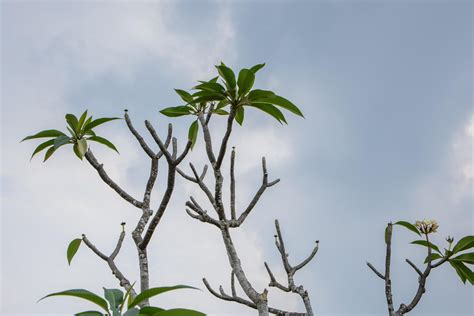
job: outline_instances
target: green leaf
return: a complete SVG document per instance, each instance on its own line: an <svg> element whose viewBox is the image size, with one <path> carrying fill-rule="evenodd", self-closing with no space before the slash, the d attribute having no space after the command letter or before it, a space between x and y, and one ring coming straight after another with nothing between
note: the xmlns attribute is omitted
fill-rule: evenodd
<svg viewBox="0 0 474 316"><path fill-rule="evenodd" d="M120 316L119 309L120 305L122 304L124 299L124 295L122 291L118 289L108 289L104 288L104 296L105 298L109 303L110 308L114 314L114 316L116 315Z"/></svg>
<svg viewBox="0 0 474 316"><path fill-rule="evenodd" d="M270 115L275 118L278 122L282 122L287 123L285 118L283 114L279 109L274 106L270 104L264 103L252 103L248 106L254 107Z"/></svg>
<svg viewBox="0 0 474 316"><path fill-rule="evenodd" d="M223 63L220 64L222 65L216 66L216 67L220 76L223 78L228 90L234 90L235 92L236 85L236 81L234 72Z"/></svg>
<svg viewBox="0 0 474 316"><path fill-rule="evenodd" d="M257 72L266 65L264 64L266 63L261 63L263 64L258 64L250 68L250 72L251 71L255 74Z"/></svg>
<svg viewBox="0 0 474 316"><path fill-rule="evenodd" d="M467 254L462 254L456 257L451 259L453 261L458 261L470 264L474 264L474 253L465 253Z"/></svg>
<svg viewBox="0 0 474 316"><path fill-rule="evenodd" d="M424 263L428 263L429 259L431 259L431 261L432 261L443 258L440 254L434 253L430 254L432 255L426 257Z"/></svg>
<svg viewBox="0 0 474 316"><path fill-rule="evenodd" d="M236 108L235 120L242 126L244 118L244 108L241 106Z"/></svg>
<svg viewBox="0 0 474 316"><path fill-rule="evenodd" d="M53 147L51 147L46 151L43 162L44 162L50 158L51 156L55 151L54 145Z"/></svg>
<svg viewBox="0 0 474 316"><path fill-rule="evenodd" d="M181 289L198 289L193 287L184 285L177 285L175 286L159 287L151 288L147 290L144 291L135 297L133 301L129 304L129 308L133 307L145 300L155 296L169 291Z"/></svg>
<svg viewBox="0 0 474 316"><path fill-rule="evenodd" d="M239 73L237 84L239 88L239 96L243 96L245 95L249 92L253 85L255 80L255 74L251 71L248 69L242 69Z"/></svg>
<svg viewBox="0 0 474 316"><path fill-rule="evenodd" d="M193 310L179 308L177 309L171 309L155 313L153 316L205 316L206 314Z"/></svg>
<svg viewBox="0 0 474 316"><path fill-rule="evenodd" d="M70 143L70 137L68 136L62 135L64 136L59 136L54 139L54 148L55 150L64 145Z"/></svg>
<svg viewBox="0 0 474 316"><path fill-rule="evenodd" d="M226 98L225 97L223 94L214 92L212 91L200 91L195 93L194 92L193 97L197 98L193 101L196 103L206 102L215 101L220 101Z"/></svg>
<svg viewBox="0 0 474 316"><path fill-rule="evenodd" d="M118 153L119 153L117 149L113 143L112 143L108 140L99 136L92 136L86 139L89 140L97 142L104 145L117 152Z"/></svg>
<svg viewBox="0 0 474 316"><path fill-rule="evenodd" d="M216 83L219 77L217 76L213 78L208 81L208 82L212 83Z"/></svg>
<svg viewBox="0 0 474 316"><path fill-rule="evenodd" d="M104 313L103 313L96 311L84 311L86 312L82 312L74 314L74 316L104 316Z"/></svg>
<svg viewBox="0 0 474 316"><path fill-rule="evenodd" d="M441 254L440 250L439 250L438 246L435 245L430 242L429 243L425 240L418 240L411 242L411 244L415 244L420 245L427 247L429 247L437 252Z"/></svg>
<svg viewBox="0 0 474 316"><path fill-rule="evenodd" d="M86 153L88 148L87 147L87 143L86 139L78 139L77 142L79 154L82 157L84 157L85 153Z"/></svg>
<svg viewBox="0 0 474 316"><path fill-rule="evenodd" d="M193 98L190 93L187 92L183 90L179 89L175 89L176 92L182 99L184 101L187 103L193 103Z"/></svg>
<svg viewBox="0 0 474 316"><path fill-rule="evenodd" d="M250 91L248 95L249 100L253 101L257 101L263 99L267 99L272 98L276 96L274 92L266 90L256 89L251 91Z"/></svg>
<svg viewBox="0 0 474 316"><path fill-rule="evenodd" d="M87 109L81 116L79 119L78 126L78 131L80 132L84 126L84 123L87 116Z"/></svg>
<svg viewBox="0 0 474 316"><path fill-rule="evenodd" d="M304 116L297 106L288 100L280 96L276 95L274 97L261 99L258 101L272 104L283 108L299 116L304 117Z"/></svg>
<svg viewBox="0 0 474 316"><path fill-rule="evenodd" d="M94 128L107 122L120 119L121 118L115 117L111 117L113 118L100 118L92 121L86 125L84 127L83 131L86 132L93 129Z"/></svg>
<svg viewBox="0 0 474 316"><path fill-rule="evenodd" d="M196 142L199 128L198 121L196 120L190 125L188 133L188 140L190 140L192 142L191 149L193 148Z"/></svg>
<svg viewBox="0 0 474 316"><path fill-rule="evenodd" d="M465 284L466 280L470 282L472 286L473 284L474 286L474 273L466 266L461 262L454 261L450 261L450 263L457 273L463 282Z"/></svg>
<svg viewBox="0 0 474 316"><path fill-rule="evenodd" d="M408 222L404 221L399 221L393 224L395 225L399 225L404 227L421 236L421 234L417 228L412 224Z"/></svg>
<svg viewBox="0 0 474 316"><path fill-rule="evenodd" d="M220 84L216 82L202 82L201 84L194 87L193 89L197 89L198 90L216 92L222 94L224 94L225 90L225 88Z"/></svg>
<svg viewBox="0 0 474 316"><path fill-rule="evenodd" d="M474 236L466 236L458 241L456 245L454 246L453 251L455 253L472 248L474 247Z"/></svg>
<svg viewBox="0 0 474 316"><path fill-rule="evenodd" d="M58 130L57 130L51 129L53 130L44 130L33 135L28 136L21 140L21 142L27 140L39 138L56 137L60 136L65 135L64 133Z"/></svg>
<svg viewBox="0 0 474 316"><path fill-rule="evenodd" d="M215 108L216 109L221 109L225 107L231 103L226 99L224 100L219 101Z"/></svg>
<svg viewBox="0 0 474 316"><path fill-rule="evenodd" d="M78 128L78 120L76 116L72 114L66 114L65 118L69 126L74 132L77 135L79 131Z"/></svg>
<svg viewBox="0 0 474 316"><path fill-rule="evenodd" d="M135 308L133 308L128 310L122 315L125 316L138 316L139 314L139 309Z"/></svg>
<svg viewBox="0 0 474 316"><path fill-rule="evenodd" d="M77 157L81 160L83 159L83 157L80 153L79 148L77 144L74 144L73 146L73 150Z"/></svg>
<svg viewBox="0 0 474 316"><path fill-rule="evenodd" d="M69 243L69 245L67 249L67 256L68 264L70 265L73 258L76 253L81 245L82 239L78 238L73 240Z"/></svg>
<svg viewBox="0 0 474 316"><path fill-rule="evenodd" d="M108 308L107 303L104 299L93 293L87 290L83 289L72 289L70 290L69 290L53 293L45 296L38 301L40 301L46 298L56 296L71 296L83 299L91 302L94 303L102 308L106 311L108 312Z"/></svg>
<svg viewBox="0 0 474 316"><path fill-rule="evenodd" d="M120 306L120 311L121 313L128 300L128 304L129 303L131 302L130 297L131 299L131 295L130 294L135 284L135 281L129 288L126 292L124 296L123 301Z"/></svg>
<svg viewBox="0 0 474 316"><path fill-rule="evenodd" d="M139 315L153 315L158 312L164 311L166 310L158 307L146 306L141 308L140 311Z"/></svg>
<svg viewBox="0 0 474 316"><path fill-rule="evenodd" d="M175 107L169 107L162 110L159 112L162 114L169 117L177 117L191 114L191 108L187 106L179 106Z"/></svg>
<svg viewBox="0 0 474 316"><path fill-rule="evenodd" d="M31 160L35 155L43 150L48 147L54 145L54 139L52 139L47 141L46 141L37 146L32 155L30 159Z"/></svg>

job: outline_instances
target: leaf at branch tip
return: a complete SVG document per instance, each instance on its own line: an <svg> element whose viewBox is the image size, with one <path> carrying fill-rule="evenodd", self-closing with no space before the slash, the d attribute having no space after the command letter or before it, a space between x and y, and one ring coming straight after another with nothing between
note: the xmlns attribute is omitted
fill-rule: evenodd
<svg viewBox="0 0 474 316"><path fill-rule="evenodd" d="M434 253L432 253L431 256L427 256L425 259L424 263L428 263L428 260L429 262L431 258L431 262L432 261L443 258L440 254Z"/></svg>
<svg viewBox="0 0 474 316"><path fill-rule="evenodd" d="M81 156L81 160L82 159L87 151L87 143L86 139L80 139L76 141L78 146L77 146L79 153L79 155Z"/></svg>
<svg viewBox="0 0 474 316"><path fill-rule="evenodd" d="M160 113L166 116L171 117L177 117L191 114L191 108L187 106L178 106L176 107L169 107L162 110L160 110Z"/></svg>
<svg viewBox="0 0 474 316"><path fill-rule="evenodd" d="M63 135L61 136L59 136L54 139L54 149L56 150L60 147L66 144L70 143L70 137Z"/></svg>
<svg viewBox="0 0 474 316"><path fill-rule="evenodd" d="M82 312L74 314L74 316L103 316L104 314L98 311L85 311L83 312Z"/></svg>
<svg viewBox="0 0 474 316"><path fill-rule="evenodd" d="M258 64L250 68L250 72L251 71L255 74L257 72L266 65L264 64L266 63L261 63L263 64Z"/></svg>
<svg viewBox="0 0 474 316"><path fill-rule="evenodd" d="M110 117L112 118L102 118L96 119L92 121L84 126L83 131L86 132L93 129L94 128L105 123L114 120L118 120L122 118L114 117Z"/></svg>
<svg viewBox="0 0 474 316"><path fill-rule="evenodd" d="M430 242L429 243L425 240L417 240L412 242L411 243L411 244L415 244L424 246L425 247L429 247L437 252L441 254L441 250L440 252L439 247Z"/></svg>
<svg viewBox="0 0 474 316"><path fill-rule="evenodd" d="M453 261L458 261L463 262L469 264L474 264L474 253L464 253L466 254L462 254L456 257L451 259Z"/></svg>
<svg viewBox="0 0 474 316"><path fill-rule="evenodd" d="M175 285L177 286L158 287L149 289L144 291L135 297L128 307L130 308L135 306L139 304L143 301L150 298L161 294L169 291L181 289L197 289L197 288L189 286L183 285Z"/></svg>
<svg viewBox="0 0 474 316"><path fill-rule="evenodd" d="M404 227L415 233L420 236L421 236L421 234L417 228L412 224L408 222L404 221L399 221L393 224L395 225L399 225Z"/></svg>
<svg viewBox="0 0 474 316"><path fill-rule="evenodd" d="M228 90L235 90L236 84L235 74L234 73L231 68L227 67L224 63L220 63L222 64L216 67L220 76L223 78Z"/></svg>
<svg viewBox="0 0 474 316"><path fill-rule="evenodd" d="M74 132L76 135L78 132L78 120L76 116L72 114L66 114L65 118L69 126Z"/></svg>
<svg viewBox="0 0 474 316"><path fill-rule="evenodd" d="M102 308L107 312L108 312L108 307L107 303L104 299L97 295L87 290L83 289L73 289L69 290L53 293L45 296L38 301L40 301L46 298L56 296L70 296L80 298L94 303Z"/></svg>
<svg viewBox="0 0 474 316"><path fill-rule="evenodd" d="M466 236L458 241L456 245L454 246L453 251L455 253L472 248L474 247L474 236Z"/></svg>
<svg viewBox="0 0 474 316"><path fill-rule="evenodd" d="M274 106L270 104L264 103L251 103L249 106L257 108L273 117L280 123L287 123L285 118L283 114L279 109Z"/></svg>
<svg viewBox="0 0 474 316"><path fill-rule="evenodd" d="M37 147L34 151L30 159L31 160L35 155L43 150L48 147L54 145L54 139L53 139L46 141L37 146Z"/></svg>
<svg viewBox="0 0 474 316"><path fill-rule="evenodd" d="M238 124L242 126L244 119L244 108L241 106L236 108L235 120L236 120Z"/></svg>
<svg viewBox="0 0 474 316"><path fill-rule="evenodd" d="M193 310L185 309L178 308L180 309L171 309L155 313L153 316L205 316L206 314Z"/></svg>
<svg viewBox="0 0 474 316"><path fill-rule="evenodd" d="M73 147L73 151L77 157L81 160L83 159L83 155L82 157L81 154L80 155L78 144L74 144Z"/></svg>
<svg viewBox="0 0 474 316"><path fill-rule="evenodd" d="M109 302L109 306L113 313L118 315L120 306L123 302L124 298L124 296L123 292L119 289L108 289L104 288L104 295L105 299Z"/></svg>
<svg viewBox="0 0 474 316"><path fill-rule="evenodd" d="M44 162L50 158L55 151L54 145L53 147L51 147L46 151L43 162Z"/></svg>
<svg viewBox="0 0 474 316"><path fill-rule="evenodd" d="M191 149L193 149L197 139L198 131L199 127L198 122L196 119L190 126L189 128L188 135L188 140L190 140L192 145L191 144Z"/></svg>
<svg viewBox="0 0 474 316"><path fill-rule="evenodd" d="M102 137L98 136L92 136L86 139L89 140L97 142L104 145L117 152L118 153L119 153L117 149L113 143L112 143L108 140Z"/></svg>
<svg viewBox="0 0 474 316"><path fill-rule="evenodd" d="M21 142L32 139L41 138L56 137L60 136L65 135L64 133L58 130L51 129L53 130L45 130L37 133L33 135L28 136L21 140Z"/></svg>
<svg viewBox="0 0 474 316"><path fill-rule="evenodd" d="M189 92L179 89L175 89L175 91L181 98L181 99L187 103L193 103L193 98Z"/></svg>
<svg viewBox="0 0 474 316"><path fill-rule="evenodd" d="M67 249L67 256L68 264L70 265L73 258L77 252L81 244L82 240L83 239L78 238L73 240L69 243L69 245Z"/></svg>
<svg viewBox="0 0 474 316"><path fill-rule="evenodd" d="M84 123L87 117L87 110L84 112L83 113L79 119L78 126L78 131L81 131L84 126Z"/></svg>
<svg viewBox="0 0 474 316"><path fill-rule="evenodd" d="M249 92L253 85L255 80L255 74L251 71L248 69L242 69L239 73L237 84L239 89L239 95L242 96L246 95Z"/></svg>
<svg viewBox="0 0 474 316"><path fill-rule="evenodd" d="M466 283L466 280L470 282L472 286L473 284L474 286L474 273L466 266L461 262L454 261L450 261L451 266L453 267L461 279L464 284Z"/></svg>

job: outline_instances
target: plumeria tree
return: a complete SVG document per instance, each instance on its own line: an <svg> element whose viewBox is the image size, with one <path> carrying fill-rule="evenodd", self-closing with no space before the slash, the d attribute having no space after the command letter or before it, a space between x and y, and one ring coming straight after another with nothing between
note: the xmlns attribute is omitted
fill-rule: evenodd
<svg viewBox="0 0 474 316"><path fill-rule="evenodd" d="M255 209L266 190L276 185L280 179L270 180L265 157L261 160L262 174L261 183L251 200L245 205L237 205L235 167L236 149L229 144L235 123L243 125L246 115L254 115L253 109L258 110L271 117L281 124L287 124L285 113L303 117L303 113L294 103L272 91L254 88L256 75L266 64L259 64L241 70L237 73L222 63L216 66L217 76L207 81L201 81L189 91L179 89L175 90L183 102L181 105L162 109L161 114L172 118L186 116L194 118L188 129L188 140L180 154L170 123L164 142L159 136L150 122L145 120L145 126L158 148L154 150L135 128L126 109L124 119L127 127L150 160L150 170L142 198L132 196L109 176L104 166L93 154L92 148L96 142L118 152L114 144L108 140L96 134L96 128L119 117L93 119L86 110L79 118L71 114L66 115L67 133L57 130L46 130L27 137L23 140L48 139L37 146L31 158L45 150L44 161L48 160L60 147L71 145L74 153L81 160L85 159L97 172L100 179L125 201L138 210L137 221L131 235L138 255L139 293L115 263L126 234L124 222L115 248L107 255L84 235L71 241L67 250L67 259L70 264L82 243L107 264L123 289L104 289L104 298L83 289L57 292L46 296L73 296L96 304L102 310L82 312L75 315L124 315L128 316L141 315L203 315L199 312L182 309L165 309L150 306L149 299L164 292L191 287L182 285L167 287L150 287L149 268L147 252L150 240L162 219L174 191L177 174L198 186L202 192L202 198L190 196L185 205L189 216L216 229L227 253L231 278L230 292L226 292L222 286L216 291L204 277L202 282L212 295L220 299L244 305L257 311L258 315L278 315L311 316L316 314L308 292L295 278L295 274L314 259L319 249L319 240L314 245L308 256L296 264L289 258L279 221L275 220L275 244L280 256L286 275L286 283L276 278L268 263L264 263L269 279L269 286L285 292L299 295L304 305L304 311L289 311L278 308L269 296L268 290L255 288L252 276L246 274L232 236L232 231L242 226ZM427 279L434 269L449 263L463 283L474 284L474 274L467 265L474 264L474 253L470 252L474 245L474 236L467 236L456 241L449 236L446 240L448 244L444 251L431 240L439 225L434 221L420 221L413 224L405 221L389 223L385 231L386 252L384 273L379 272L371 263L366 264L384 283L389 316L405 315L416 307L426 290ZM396 309L393 302L391 281L392 237L394 226L405 227L420 238L411 243L426 248L425 269L421 269L410 260L405 260L418 274L418 288L413 298ZM208 166L204 165L200 173L192 162L188 172L179 166L202 134L206 156L212 173L211 185L206 178ZM167 185L154 211L150 203L152 194L156 194L154 187L158 174L158 163L164 160L167 166ZM223 118L226 123L223 131L213 131L212 121ZM227 158L230 162L229 169L223 171L223 163ZM203 199L213 211L209 212L202 205ZM224 203L224 194L229 195L229 206ZM223 187L228 184L228 191Z"/></svg>

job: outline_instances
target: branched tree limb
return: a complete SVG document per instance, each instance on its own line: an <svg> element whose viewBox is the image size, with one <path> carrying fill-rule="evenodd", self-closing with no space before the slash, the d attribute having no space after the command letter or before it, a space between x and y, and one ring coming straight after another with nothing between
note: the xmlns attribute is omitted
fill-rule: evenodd
<svg viewBox="0 0 474 316"><path fill-rule="evenodd" d="M413 310L421 299L426 290L425 288L426 282L433 268L438 267L449 259L449 255L434 263L432 263L431 255L432 253L432 248L428 245L430 245L428 234L425 234L425 237L427 245L427 254L428 254L426 267L423 271L416 266L411 260L407 259L405 261L414 269L418 276L418 287L414 296L408 304L402 303L396 311L394 308L390 276L391 256L391 247L393 227L393 223L388 223L386 230L385 240L386 244L385 271L385 275L383 275L371 264L367 262L368 267L379 277L385 281L385 292L389 316L401 316Z"/></svg>
<svg viewBox="0 0 474 316"><path fill-rule="evenodd" d="M112 253L108 256L101 252L93 243L89 241L85 234L82 235L82 239L85 244L89 248L99 257L103 260L106 261L114 276L119 280L120 286L124 287L126 290L130 290L133 298L137 295L130 282L117 267L114 261L116 257L120 251L125 235L125 231L123 229L117 242L117 244ZM125 223L121 224L124 228Z"/></svg>

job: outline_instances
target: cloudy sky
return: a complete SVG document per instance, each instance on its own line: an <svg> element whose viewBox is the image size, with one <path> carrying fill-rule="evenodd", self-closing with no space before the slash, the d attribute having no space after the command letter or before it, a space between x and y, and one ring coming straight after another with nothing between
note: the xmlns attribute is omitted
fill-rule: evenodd
<svg viewBox="0 0 474 316"><path fill-rule="evenodd" d="M295 277L309 292L318 316L382 315L386 312L383 283L364 265L367 260L382 269L384 257L383 231L387 222L399 220L436 219L441 225L435 241L442 245L447 234L458 238L473 233L473 140L474 136L472 22L473 7L471 1L347 1L315 2L222 1L214 2L145 2L3 1L1 5L1 127L2 137L1 200L1 314L6 316L23 315L68 315L92 307L69 298L35 302L46 293L71 288L86 288L100 293L102 288L119 286L106 265L85 248L80 249L69 268L64 254L69 241L84 233L106 253L113 248L123 220L133 225L140 214L102 183L88 163L77 160L70 150L62 150L44 165L40 159L28 161L35 144L18 142L25 136L46 128L64 128L64 113L79 113L87 109L96 116L121 116L127 107L135 124L145 134L143 119L150 119L163 135L170 120L158 114L160 108L180 104L172 88L191 88L197 80L210 78L221 59L235 69L266 62L256 81L257 87L275 90L295 102L305 114L305 120L290 116L288 126L282 126L260 113L248 111L244 127L236 128L230 142L237 147L238 205L243 208L260 183L260 157L266 155L271 178L281 177L282 182L268 191L243 228L233 233L246 273L257 289L262 290L269 282L262 263L267 260L279 277L285 276L273 241L273 219L280 219L290 256L295 262L310 253L315 239L321 240L317 258ZM183 205L189 195L205 200L194 186L180 178L172 202L149 247L152 286L187 284L203 288L201 278L205 276L214 285L228 286L230 270L218 230L186 216ZM148 160L121 120L97 129L119 147L120 155L96 146L92 147L113 178L134 195L141 196L148 170ZM449 266L442 266L430 276L426 294L412 315L473 315L473 288L462 284ZM421 266L425 249L409 244L414 236L400 227L394 231L393 278L395 305L409 301L416 291L417 277L403 259L410 258ZM221 302L205 291L183 292L157 298L153 303L167 307L184 306L204 311L210 315L251 315L255 312L235 303ZM133 241L127 240L117 262L131 281L138 279ZM303 311L298 297L271 290L269 300L275 307ZM190 121L185 118L172 120L182 147ZM188 160L203 166L201 139ZM165 182L162 174L155 192L154 206L158 203ZM215 135L222 133L222 123L217 120L213 126Z"/></svg>

